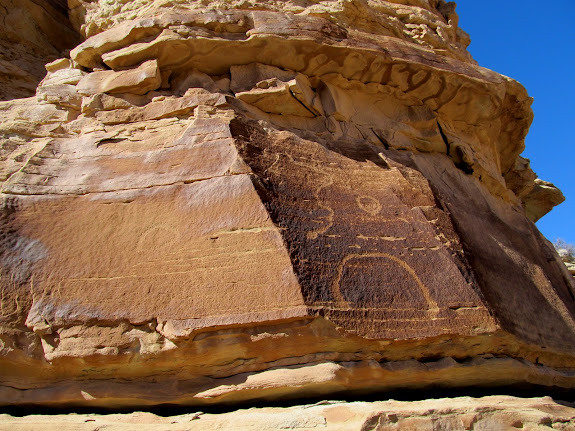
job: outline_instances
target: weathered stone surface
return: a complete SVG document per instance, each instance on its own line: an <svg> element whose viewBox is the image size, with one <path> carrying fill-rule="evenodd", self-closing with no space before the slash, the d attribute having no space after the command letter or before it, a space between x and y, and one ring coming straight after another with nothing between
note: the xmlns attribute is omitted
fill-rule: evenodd
<svg viewBox="0 0 575 431"><path fill-rule="evenodd" d="M53 61L34 98L0 103L2 149L0 234L0 403L108 407L172 404L196 405L441 387L516 386L565 390L575 387L575 283L558 255L530 221L548 210L555 189L537 179L520 155L531 118L530 99L519 83L477 66L464 49L468 40L458 28L453 6L442 1L264 2L156 2L94 2L70 1L73 20L88 38L71 52L71 58Z"/></svg>
<svg viewBox="0 0 575 431"><path fill-rule="evenodd" d="M80 36L72 27L68 19L65 2L53 0L0 0L0 67L0 101L32 96L39 82L46 73L43 65L57 58L80 42Z"/></svg>
<svg viewBox="0 0 575 431"><path fill-rule="evenodd" d="M80 79L76 86L77 92L83 95L91 95L99 93L130 93L138 95L145 94L160 87L161 83L161 77L159 68L156 60L149 60L144 62L136 68L117 72L113 71L100 71L94 72Z"/></svg>
<svg viewBox="0 0 575 431"><path fill-rule="evenodd" d="M528 194L523 199L526 215L534 222L540 219L544 215L548 213L553 207L563 202L565 198L560 190L556 188L553 184L539 179L534 180L534 186Z"/></svg>
<svg viewBox="0 0 575 431"><path fill-rule="evenodd" d="M332 431L371 430L391 431L396 430L440 430L449 431L478 430L512 430L516 429L569 431L575 428L575 407L547 398L526 399L504 396L493 396L481 398L448 398L411 402L394 401L362 402L322 401L312 404L281 408L266 407L245 409L220 414L193 412L167 417L149 413L112 414L43 415L34 415L19 417L0 415L0 430L13 431L32 429L41 431L54 429L75 431L103 429L119 431L136 430L174 430L189 429L198 430L231 429L242 431L261 430L318 429Z"/></svg>
<svg viewBox="0 0 575 431"><path fill-rule="evenodd" d="M329 17L340 26L359 30L368 34L376 34L403 39L429 49L434 49L437 54L454 56L469 61L473 61L465 49L470 42L469 36L458 27L458 16L454 13L452 4L447 4L443 1L428 0L416 1L339 2L324 0L317 2L297 2L253 1L247 4L239 0L227 1L210 1L210 10L206 11L205 5L201 2L178 1L164 2L157 0L150 5L146 0L138 0L128 3L116 2L110 3L75 0L70 3L71 21L87 37L95 35L107 29L117 27L118 23L126 22L135 18L145 18L154 16L157 10L171 11L175 7L181 18L183 12L190 13L181 19L182 23L192 25L202 22L210 23L210 27L219 27L220 32L237 33L244 32L250 28L250 21L235 20L228 10L239 9L248 9L268 11L283 11L308 17ZM155 36L159 34L149 30L150 26L137 21L116 32L120 34ZM274 17L269 26L275 31L280 31L278 23L284 18L278 15ZM293 28L283 27L283 32L299 35ZM96 43L92 46L99 48L102 43Z"/></svg>
<svg viewBox="0 0 575 431"><path fill-rule="evenodd" d="M313 118L323 114L323 110L319 96L312 90L308 79L304 75L298 74L293 78L287 82L280 81L277 77L260 81L255 84L255 88L247 91L236 93L236 97L240 100L256 107L266 113L281 115L290 115ZM232 71L232 80L234 75Z"/></svg>

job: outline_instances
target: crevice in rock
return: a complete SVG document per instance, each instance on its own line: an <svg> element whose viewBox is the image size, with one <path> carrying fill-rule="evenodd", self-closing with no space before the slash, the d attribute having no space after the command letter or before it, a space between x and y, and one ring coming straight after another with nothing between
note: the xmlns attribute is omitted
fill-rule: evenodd
<svg viewBox="0 0 575 431"><path fill-rule="evenodd" d="M444 132L439 120L436 120L439 131L442 138L446 146L447 152L445 153L449 156L450 156L451 148L451 144L448 139Z"/></svg>
<svg viewBox="0 0 575 431"><path fill-rule="evenodd" d="M292 97L303 107L309 112L313 115L314 118L318 116L317 114L310 109L309 109L307 105L302 102L302 101L298 99L294 92L293 92L290 88L289 91Z"/></svg>
<svg viewBox="0 0 575 431"><path fill-rule="evenodd" d="M460 146L453 147L445 133L439 121L440 120L436 120L439 131L442 138L445 144L447 149L446 154L451 157L456 167L465 173L469 175L473 174L474 170L471 164L465 161L466 156Z"/></svg>
<svg viewBox="0 0 575 431"><path fill-rule="evenodd" d="M379 140L386 150L388 150L390 149L390 145L388 141L379 134L372 128L369 130L371 130L378 140Z"/></svg>
<svg viewBox="0 0 575 431"><path fill-rule="evenodd" d="M321 395L312 395L305 397L287 397L281 401L261 399L239 402L223 402L212 405L191 406L170 404L163 404L152 406L146 406L111 408L70 405L65 407L59 406L42 406L26 404L0 407L0 413L18 417L33 415L42 415L51 416L65 414L126 414L136 412L149 412L163 417L195 413L200 414L204 413L215 414L232 412L241 409L253 408L256 401L258 409L270 407L286 408L298 405L310 406L323 404L361 401L362 402L373 402L391 400L413 402L445 398L471 397L476 398L501 395L525 398L544 397L550 397L557 403L564 406L573 407L575 403L575 397L572 391L564 388L543 386L525 383L501 387L480 386L458 387L442 387L431 385L417 390L409 389L403 390L383 391L367 394L360 391L334 391L329 396Z"/></svg>
<svg viewBox="0 0 575 431"><path fill-rule="evenodd" d="M185 185L217 178L241 175L248 175L245 173L231 173L228 172L224 174L188 180L179 181L171 183L160 184L156 184L138 187L128 188L117 188L112 190L94 191L80 191L72 193L52 193L48 192L40 193L19 192L11 190L2 190L2 194L13 196L82 196L98 194L112 193L126 191L133 191L149 189L160 187L167 187L179 185Z"/></svg>
<svg viewBox="0 0 575 431"><path fill-rule="evenodd" d="M455 166L466 174L470 175L474 173L474 169L471 164L465 161L466 156L464 152L460 146L455 146L455 153L452 158L453 158Z"/></svg>
<svg viewBox="0 0 575 431"><path fill-rule="evenodd" d="M97 142L96 147L99 147L103 145L118 143L123 141L126 139L120 138L110 138L108 139L102 139L101 141Z"/></svg>

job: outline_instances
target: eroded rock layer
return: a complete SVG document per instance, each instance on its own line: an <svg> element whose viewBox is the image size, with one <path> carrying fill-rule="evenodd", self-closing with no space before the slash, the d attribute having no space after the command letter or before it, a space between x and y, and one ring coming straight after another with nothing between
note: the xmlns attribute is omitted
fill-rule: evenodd
<svg viewBox="0 0 575 431"><path fill-rule="evenodd" d="M206 404L434 387L515 386L572 389L575 385L575 284L560 258L531 222L563 199L557 188L538 180L520 155L531 118L530 98L517 82L475 65L465 50L468 39L458 27L453 5L440 1L323 1L309 2L87 2L70 1L72 20L88 39L71 51L71 58L51 62L34 98L0 103L2 148L1 279L1 332L0 403L114 407L165 404Z"/></svg>
<svg viewBox="0 0 575 431"><path fill-rule="evenodd" d="M26 417L13 417L5 414L0 416L0 430L16 430L33 429L39 431L58 429L64 431L91 431L104 428L111 431L140 430L144 431L189 429L196 430L232 429L240 431L260 430L275 431L293 429L340 431L363 430L391 431L400 430L438 430L452 431L475 430L512 430L516 429L569 431L575 428L575 408L564 402L555 402L549 398L523 399L505 396L493 396L480 398L449 398L412 402L389 401L379 402L357 402L327 401L285 408L273 408L269 407L242 409L219 414L196 412L165 417L143 412L120 414L31 415Z"/></svg>
<svg viewBox="0 0 575 431"><path fill-rule="evenodd" d="M29 97L34 94L38 84L46 74L43 64L58 58L81 41L80 35L73 29L68 17L68 13L65 0L0 0L0 101L25 97Z"/></svg>

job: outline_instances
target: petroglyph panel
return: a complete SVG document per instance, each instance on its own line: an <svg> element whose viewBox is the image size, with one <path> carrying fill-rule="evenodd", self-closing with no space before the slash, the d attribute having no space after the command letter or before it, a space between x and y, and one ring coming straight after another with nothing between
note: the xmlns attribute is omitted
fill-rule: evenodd
<svg viewBox="0 0 575 431"><path fill-rule="evenodd" d="M305 301L312 309L346 328L366 336L404 338L449 332L474 333L488 330L494 324L472 284L460 271L451 250L442 242L433 221L426 217L427 208L436 208L429 185L418 172L387 159L386 150L361 142L319 143L305 140L287 132L267 134L254 126L236 121L231 129L239 142L241 154L256 174L260 176L263 189L260 193L274 221L280 227L300 283Z"/></svg>

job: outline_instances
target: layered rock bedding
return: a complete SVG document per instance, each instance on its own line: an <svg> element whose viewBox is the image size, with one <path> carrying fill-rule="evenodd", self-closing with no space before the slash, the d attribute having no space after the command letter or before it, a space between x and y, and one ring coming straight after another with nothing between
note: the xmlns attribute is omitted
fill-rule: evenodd
<svg viewBox="0 0 575 431"><path fill-rule="evenodd" d="M198 411L170 416L162 416L148 412L135 412L127 414L112 414L32 415L17 417L0 414L0 430L15 431L32 429L41 431L57 429L61 431L92 431L96 430L119 431L195 430L279 431L288 429L341 431L360 430L364 431L429 430L484 430L488 431L525 429L546 431L553 430L569 431L575 429L575 408L555 402L549 398L533 398L523 399L505 396L492 396L476 399L467 397L451 399L442 399L413 402L388 401L382 402L355 402L327 401L285 408L271 407L243 409L217 414Z"/></svg>
<svg viewBox="0 0 575 431"><path fill-rule="evenodd" d="M470 39L459 27L453 4L438 0L163 1L69 0L70 20L83 39L66 57L51 61L33 97L0 101L1 188L0 239L0 404L57 407L143 408L167 404L197 406L359 395L434 388L517 387L565 393L575 387L575 282L563 262L533 223L564 199L559 189L537 178L521 154L532 117L528 92L517 81L478 66L466 51ZM360 429L396 429L405 416L384 416L380 404L360 405ZM343 417L349 413L331 404L300 413L310 424L322 414ZM550 423L573 425L573 418L559 408ZM464 408L454 420L473 421Z"/></svg>

